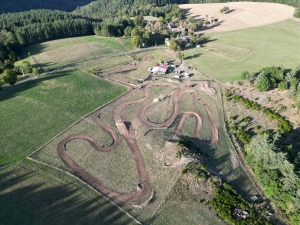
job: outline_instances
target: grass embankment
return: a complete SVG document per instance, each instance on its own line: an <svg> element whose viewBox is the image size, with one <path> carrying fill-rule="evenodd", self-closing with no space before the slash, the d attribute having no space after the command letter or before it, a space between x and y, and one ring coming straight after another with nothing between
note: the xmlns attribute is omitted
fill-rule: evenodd
<svg viewBox="0 0 300 225"><path fill-rule="evenodd" d="M257 71L261 68L276 65L283 65L288 68L292 68L299 63L300 58L298 49L300 49L300 30L294 28L299 27L299 22L291 20L286 20L284 21L264 26L239 30L219 33L209 34L210 38L215 45L216 49L216 44L222 46L221 51L215 50L214 52L199 48L192 48L185 51L185 56L189 62L201 71L209 75L222 82L240 80L243 71ZM232 60L224 57L225 56L235 58L240 56L247 51L242 49L248 49L252 50L249 54L236 60ZM227 49L223 45L227 46L230 50L228 54L223 52ZM229 48L229 46L243 48L241 49ZM219 56L213 52L225 55L223 56Z"/></svg>
<svg viewBox="0 0 300 225"><path fill-rule="evenodd" d="M22 57L29 62L30 58L27 59L28 53L35 59L39 66L46 70L55 68L74 62L90 58L127 51L131 49L127 43L127 41L116 39L118 38L110 38L95 36L87 36L83 37L69 38L45 42L40 44L32 45L27 47L22 50ZM16 66L20 65L17 61Z"/></svg>
<svg viewBox="0 0 300 225"><path fill-rule="evenodd" d="M100 80L89 75L82 73L68 70L59 72L48 76L33 80L6 90L0 93L0 107L1 113L0 122L1 126L0 155L0 164L7 164L8 167L22 160L31 153L58 133L65 129L84 115L124 93L127 89L104 80Z"/></svg>

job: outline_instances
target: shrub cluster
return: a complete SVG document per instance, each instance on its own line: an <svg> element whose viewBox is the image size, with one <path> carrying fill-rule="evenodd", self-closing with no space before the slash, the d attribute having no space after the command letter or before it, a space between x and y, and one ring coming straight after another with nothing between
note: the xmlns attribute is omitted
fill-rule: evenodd
<svg viewBox="0 0 300 225"><path fill-rule="evenodd" d="M200 178L207 179L209 177L209 173L208 173L206 168L203 164L199 163L192 163L188 164L186 168L181 171L181 174L184 174L188 172L195 175L195 178L199 179Z"/></svg>
<svg viewBox="0 0 300 225"><path fill-rule="evenodd" d="M196 156L196 157L201 155L201 149L193 145L193 143L189 141L182 138L179 138L177 142L178 147L179 145L180 150L176 152L176 158L181 158L183 156Z"/></svg>
<svg viewBox="0 0 300 225"><path fill-rule="evenodd" d="M286 95L296 101L294 105L300 109L300 64L293 69L286 69L282 66L274 67L275 66L270 67L266 67L258 71L259 72L250 73L247 71L242 72L242 78L247 80L256 87L257 90L262 91L267 91L277 87L281 90L289 90Z"/></svg>
<svg viewBox="0 0 300 225"><path fill-rule="evenodd" d="M234 95L232 98L236 101L242 102L247 109L260 110L260 105L256 102L252 101L248 99L238 95Z"/></svg>
<svg viewBox="0 0 300 225"><path fill-rule="evenodd" d="M279 114L270 109L264 107L263 110L264 114L270 118L270 119L274 119L278 121L279 124L278 125L279 130L283 133L287 132L291 132L293 129L292 125L283 117Z"/></svg>
<svg viewBox="0 0 300 225"><path fill-rule="evenodd" d="M245 225L252 224L263 225L270 224L267 217L265 217L262 213L262 215L257 211L246 201L239 195L236 192L231 186L227 184L223 184L222 186L218 187L216 187L216 192L214 196L213 200L210 201L210 204L218 211L218 215L222 217L225 221L226 222L230 224L241 224ZM233 209L237 207L238 207L250 214L249 215L249 217L243 220L244 219L237 221L232 215Z"/></svg>
<svg viewBox="0 0 300 225"><path fill-rule="evenodd" d="M248 110L249 109L258 110L262 109L264 114L270 118L270 119L274 119L278 121L278 128L282 133L291 132L293 129L292 125L289 122L289 121L284 118L284 117L270 109L265 107L262 107L257 103L241 96L237 95L233 95L232 98L233 99L236 101L242 102ZM247 138L243 140L247 141Z"/></svg>

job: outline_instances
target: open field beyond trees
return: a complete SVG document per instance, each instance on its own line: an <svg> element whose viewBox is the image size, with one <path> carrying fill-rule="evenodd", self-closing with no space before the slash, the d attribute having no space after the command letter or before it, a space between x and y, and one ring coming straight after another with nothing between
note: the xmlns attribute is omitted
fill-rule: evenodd
<svg viewBox="0 0 300 225"><path fill-rule="evenodd" d="M272 66L284 65L287 68L293 68L299 63L300 59L299 48L300 50L300 29L296 28L300 26L299 22L292 20L285 20L285 21L263 26L226 32L209 34L211 41L201 48L192 48L184 51L185 59L201 71L222 82L237 80L241 80L241 73L244 71L257 71L262 68Z"/></svg>
<svg viewBox="0 0 300 225"><path fill-rule="evenodd" d="M219 22L211 26L203 27L199 32L211 33L229 31L234 30L238 30L251 27L255 27L269 24L277 22L288 19L293 17L294 7L289 6L281 4L261 2L228 2L224 3L218 3L196 4L183 4L178 6L186 12L188 16L193 16L197 20L201 19L205 20L207 19L206 14L209 20L213 17L214 18L218 18ZM220 13L220 10L225 6L229 7L229 10L225 13Z"/></svg>
<svg viewBox="0 0 300 225"><path fill-rule="evenodd" d="M128 51L130 47L126 44L126 40L119 39L113 38L94 36L87 36L83 37L68 38L46 42L40 44L32 45L24 49L22 54L26 59L24 60L31 60L29 56L27 59L28 53L34 58L37 64L45 70L52 69L74 62L104 55L117 53L121 52ZM18 62L16 65L19 66Z"/></svg>

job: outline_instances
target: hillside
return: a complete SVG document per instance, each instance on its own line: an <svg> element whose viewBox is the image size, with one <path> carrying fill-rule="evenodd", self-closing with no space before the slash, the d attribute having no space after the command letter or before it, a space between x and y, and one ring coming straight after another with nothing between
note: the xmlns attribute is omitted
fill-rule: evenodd
<svg viewBox="0 0 300 225"><path fill-rule="evenodd" d="M0 0L1 10L0 8L0 13L17 12L27 11L33 9L54 9L66 11L71 11L75 10L78 6L83 6L93 1L94 0L54 0L50 1L44 0L30 0L32 1L24 0L21 1L17 0L6 1L4 0Z"/></svg>

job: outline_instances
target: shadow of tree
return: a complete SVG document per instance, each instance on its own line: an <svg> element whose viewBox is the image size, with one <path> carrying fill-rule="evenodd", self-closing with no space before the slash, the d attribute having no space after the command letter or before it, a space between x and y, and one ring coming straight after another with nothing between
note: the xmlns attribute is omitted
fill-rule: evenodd
<svg viewBox="0 0 300 225"><path fill-rule="evenodd" d="M1 204L0 217L0 224L32 224L55 224L59 225L66 224L136 224L133 219L128 216L108 200L101 196L96 194L91 197L87 197L84 192L79 189L71 182L62 182L37 169L29 169L22 166L13 170L0 175L0 200Z"/></svg>
<svg viewBox="0 0 300 225"><path fill-rule="evenodd" d="M14 86L9 86L1 89L0 92L0 102L3 101L7 100L14 97L18 96L18 93L22 92L29 89L33 88L39 85L41 82L49 80L68 75L70 71L68 70L63 70L65 71L60 71L55 73L55 74L48 75L32 80L27 81Z"/></svg>
<svg viewBox="0 0 300 225"><path fill-rule="evenodd" d="M231 166L231 156L230 152L226 153L225 154L222 150L222 154L220 154L220 145L218 148L214 145L211 146L207 145L202 145L197 138L192 137L188 136L181 136L182 138L191 142L199 149L201 155L204 156L203 163L213 175L219 176L224 181L229 184L244 198L249 201L251 196L253 196L253 192L256 192L255 186L254 186L249 178L245 172L238 163L235 167ZM232 167L229 169L227 168Z"/></svg>

